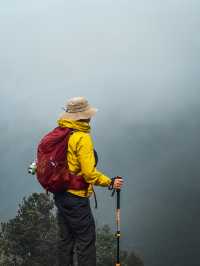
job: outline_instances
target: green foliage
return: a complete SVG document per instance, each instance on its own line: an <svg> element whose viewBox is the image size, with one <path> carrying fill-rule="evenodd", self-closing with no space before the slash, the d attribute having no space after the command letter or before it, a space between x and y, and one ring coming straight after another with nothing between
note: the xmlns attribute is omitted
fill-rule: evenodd
<svg viewBox="0 0 200 266"><path fill-rule="evenodd" d="M41 194L33 193L28 199L24 198L22 203L19 207L18 213L15 218L6 223L1 223L1 233L0 237L1 249L1 259L6 266L13 265L31 266L42 265L49 265L49 260L54 261L55 259L55 254L53 254L55 249L56 227L55 217L52 212L54 206L52 201L46 194L42 193Z"/></svg>
<svg viewBox="0 0 200 266"><path fill-rule="evenodd" d="M97 266L111 266L115 265L116 261L116 238L115 236L108 225L104 225L102 228L98 228L97 231L97 245L96 243L97 249ZM142 266L144 265L142 259L132 251L129 255L127 251L120 250L120 259L121 265L126 266Z"/></svg>
<svg viewBox="0 0 200 266"><path fill-rule="evenodd" d="M142 258L134 252L132 251L128 256L126 259L126 262L127 266L142 266L144 265L143 262Z"/></svg>
<svg viewBox="0 0 200 266"><path fill-rule="evenodd" d="M56 217L54 213L54 203L50 196L43 193L33 193L30 197L23 199L22 204L20 204L16 217L10 220L6 223L1 223L0 232L0 266L56 266L56 250L57 226ZM116 249L116 239L109 226L106 225L97 229L97 266L111 266L115 265ZM121 265L126 266L143 266L143 263L139 256L136 256L134 252L129 254L122 250L120 254L121 261Z"/></svg>
<svg viewBox="0 0 200 266"><path fill-rule="evenodd" d="M97 239L97 244L96 242L97 252L97 265L100 266L104 266L104 265L108 266L112 265L113 266L114 258L115 240L115 238L110 229L109 226L105 225L104 227L100 228L97 229L97 235L96 233Z"/></svg>

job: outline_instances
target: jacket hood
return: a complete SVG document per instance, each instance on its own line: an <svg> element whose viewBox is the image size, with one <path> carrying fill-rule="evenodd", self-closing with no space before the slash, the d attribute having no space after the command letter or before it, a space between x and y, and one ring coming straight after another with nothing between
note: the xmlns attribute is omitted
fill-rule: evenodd
<svg viewBox="0 0 200 266"><path fill-rule="evenodd" d="M76 129L76 130L88 133L90 132L91 128L89 124L90 123L85 122L72 120L64 119L59 119L57 122L60 127L64 127Z"/></svg>

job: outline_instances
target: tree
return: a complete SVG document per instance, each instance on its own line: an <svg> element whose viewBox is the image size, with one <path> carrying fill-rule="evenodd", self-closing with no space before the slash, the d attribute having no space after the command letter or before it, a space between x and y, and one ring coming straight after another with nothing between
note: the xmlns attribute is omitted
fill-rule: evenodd
<svg viewBox="0 0 200 266"><path fill-rule="evenodd" d="M19 209L15 218L12 219L5 223L1 223L0 234L0 265L5 266L56 266L57 227L56 216L54 210L54 203L50 196L43 193L33 193L30 197L23 199L22 204L19 205ZM108 225L106 225L97 229L97 266L111 266L115 265L116 241L115 237ZM129 254L125 251L121 251L120 258L121 256L121 262L123 266L144 266L142 261L133 251Z"/></svg>
<svg viewBox="0 0 200 266"><path fill-rule="evenodd" d="M110 227L108 225L104 225L102 228L98 228L97 231L97 265L100 266L105 266L103 265L109 266L113 266L115 262L116 256L116 240L114 235L111 231ZM121 256L121 261L124 262L127 256L127 252L123 251L121 251L120 258Z"/></svg>
<svg viewBox="0 0 200 266"><path fill-rule="evenodd" d="M28 199L24 198L22 203L19 207L18 213L15 218L6 223L1 223L1 227L0 242L2 247L1 251L1 259L5 261L5 265L14 265L31 266L42 265L46 266L53 265L56 257L55 252L56 226L55 217L52 211L54 206L52 201L46 194L42 193L41 194L33 193Z"/></svg>
<svg viewBox="0 0 200 266"><path fill-rule="evenodd" d="M98 228L97 231L97 265L100 266L111 266L115 265L116 259L116 239L109 226L105 224L102 228ZM129 255L127 251L121 250L120 253L120 261L123 266L142 266L144 265L142 260L138 254L137 256L133 250Z"/></svg>
<svg viewBox="0 0 200 266"><path fill-rule="evenodd" d="M142 266L144 265L143 262L142 258L134 252L132 251L128 256L126 259L126 264L129 266Z"/></svg>

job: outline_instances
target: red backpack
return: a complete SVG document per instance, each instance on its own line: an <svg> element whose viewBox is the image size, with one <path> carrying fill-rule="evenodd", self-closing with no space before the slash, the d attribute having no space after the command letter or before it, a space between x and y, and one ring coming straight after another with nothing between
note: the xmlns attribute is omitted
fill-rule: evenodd
<svg viewBox="0 0 200 266"><path fill-rule="evenodd" d="M82 176L77 176L69 172L67 160L67 150L69 138L72 133L73 133L73 129L57 127L49 133L43 137L38 146L37 153L37 172L36 170L37 179L44 189L53 193L65 191L67 189L75 189L79 190L88 188L88 182L87 184Z"/></svg>

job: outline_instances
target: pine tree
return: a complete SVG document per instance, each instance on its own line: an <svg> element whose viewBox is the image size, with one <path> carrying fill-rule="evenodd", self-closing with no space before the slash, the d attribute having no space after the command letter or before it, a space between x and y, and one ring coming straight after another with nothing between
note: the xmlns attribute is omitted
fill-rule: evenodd
<svg viewBox="0 0 200 266"><path fill-rule="evenodd" d="M15 265L30 266L43 265L45 266L54 265L55 258L56 232L56 226L55 217L52 211L54 206L52 201L46 194L42 193L41 194L33 193L28 199L24 198L22 204L19 205L19 209L17 214L15 218L6 223L1 223L1 237L2 249L1 256L5 261L5 265Z"/></svg>

